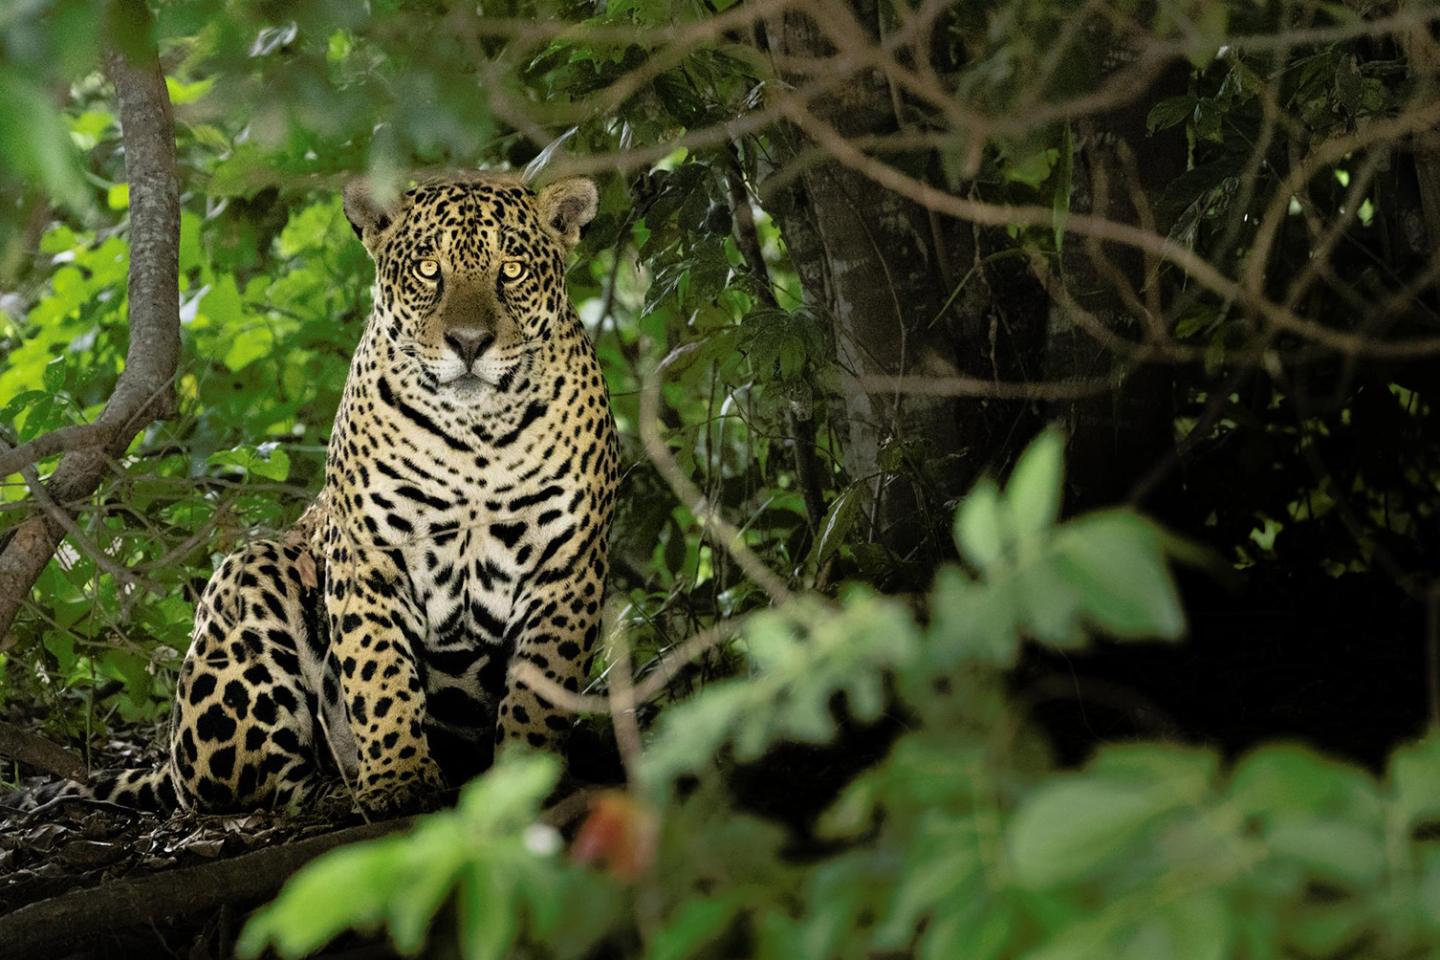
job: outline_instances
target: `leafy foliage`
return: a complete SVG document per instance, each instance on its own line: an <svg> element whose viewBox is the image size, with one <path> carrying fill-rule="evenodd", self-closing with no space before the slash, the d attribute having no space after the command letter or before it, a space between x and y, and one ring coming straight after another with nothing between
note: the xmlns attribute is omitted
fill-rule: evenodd
<svg viewBox="0 0 1440 960"><path fill-rule="evenodd" d="M182 172L180 417L146 429L76 518L85 538L68 540L0 649L0 710L91 748L161 721L206 576L235 543L284 528L319 487L330 424L365 312L370 266L341 214L337 188L357 173L392 188L412 169L576 163L598 176L602 200L568 281L608 376L625 462L609 590L642 677L689 635L744 616L740 641L709 653L670 687L629 790L600 797L566 858L537 811L556 774L544 759L512 757L407 836L340 853L314 867L248 929L245 947L302 955L346 927L385 928L402 951L420 951L432 926L471 957L531 948L579 956L598 944L649 955L1032 957L1410 956L1434 950L1440 748L1432 738L1394 750L1382 777L1285 743L1226 758L1210 748L1127 742L1062 769L1015 687L1027 658L1082 656L1107 640L1178 639L1186 619L1163 559L1207 548L1257 586L1263 633L1286 604L1328 612L1361 595L1364 656L1417 647L1409 617L1434 594L1434 494L1440 473L1431 363L1375 362L1260 323L1242 298L1216 295L1175 265L1072 232L1130 187L1157 238L1244 282L1273 204L1280 222L1257 289L1319 329L1359 337L1434 333L1433 226L1426 223L1411 133L1364 139L1433 102L1433 83L1386 3L1119 2L1081 13L1069 0L1000 0L948 5L854 4L881 50L934 12L930 44L910 60L884 95L886 126L863 155L962 200L1041 216L991 227L939 215L926 226L975 255L920 265L942 286L927 327L953 331L988 378L997 351L1039 329L1014 378L1069 380L1079 350L1054 337L1069 313L1098 323L1103 357L1086 375L1116 384L1107 450L1138 450L1132 463L1077 445L1069 489L1142 500L1184 541L1129 508L1060 520L1062 439L1047 432L1017 460L1009 443L1054 413L1082 427L1097 408L983 397L955 402L953 421L997 417L1003 442L936 451L898 431L868 448L832 305L818 298L803 189L811 156L778 106L795 82L743 5L662 0L502 0L472 11L432 2L257 4L172 0L156 8ZM95 417L113 387L127 347L128 185L101 48L144 40L111 0L37 0L0 10L0 441L21 442ZM856 727L905 727L808 828L808 858L790 857L796 840L733 797L742 776L796 747L844 752ZM648 374L674 355L661 388L659 433L678 467L796 594L774 608L644 455L639 398ZM897 551L876 533L875 490L911 488L923 549ZM31 507L22 477L0 482L0 543ZM748 191L761 269L740 243L732 173ZM1007 485L983 481L957 505L951 479L1015 460ZM1390 746L1360 709L1340 718L1379 755ZM1341 654L1309 636L1286 662L1336 662ZM1171 359L1136 413L1119 387L1143 378ZM821 509L807 503L801 453L811 456ZM1354 137L1354 148L1310 167L1313 152ZM1137 278L1127 299L1110 274Z"/></svg>
<svg viewBox="0 0 1440 960"><path fill-rule="evenodd" d="M301 872L247 928L242 944L251 956L268 944L292 958L323 945L342 925L385 926L402 954L421 950L423 923L454 889L456 921L442 927L466 957L493 957L516 945L558 956L578 956L600 944L643 944L645 956L861 957L893 952L920 957L1270 957L1333 954L1359 942L1377 946L1377 956L1405 956L1440 944L1431 891L1440 862L1423 828L1439 810L1440 741L1429 739L1397 751L1383 781L1299 746L1262 747L1227 767L1211 749L1137 742L1103 748L1082 770L1055 772L1043 742L1003 692L1023 624L1046 623L1036 639L1072 647L1115 609L1132 636L1174 635L1180 626L1159 540L1133 533L1153 529L1129 511L1090 515L1056 526L1052 512L1028 515L1010 558L991 557L977 578L951 566L936 581L928 624L919 623L897 601L861 592L835 608L805 597L751 620L739 645L746 671L668 710L645 746L643 783L629 799L596 806L572 851L596 846L587 833L603 819L601 850L612 859L645 851L645 831L658 829L658 847L637 877L566 862L554 833L538 823L540 801L555 778L548 758L512 757L468 787L456 811L427 818L412 834L335 852ZM837 721L870 723L889 705L914 717L880 762L850 783L818 820L832 853L800 862L785 857L777 829L738 809L724 785L730 762L751 762L780 741L830 742ZM1002 493L987 481L960 508L962 531L999 507L1052 502L1060 481L1057 436L1049 433L1031 447ZM1074 601L1052 610L1043 590L1012 591L1015 578L1059 559L1074 572ZM1101 561L1066 554L1072 543L1111 526L1118 531ZM960 606L957 591L978 615L967 630L940 611ZM648 921L638 928L625 904L643 905ZM494 925L479 927L469 918L483 909ZM899 692L899 704L886 704L886 680ZM1100 573L1111 562L1136 579ZM541 904L568 917L557 927ZM468 886L460 877L495 876Z"/></svg>
<svg viewBox="0 0 1440 960"><path fill-rule="evenodd" d="M550 756L514 756L501 761L487 776L468 785L454 810L429 817L411 833L348 847L312 865L291 882L285 899L254 915L237 947L242 954L256 955L268 941L286 955L301 956L323 945L348 926L387 926L397 949L408 954L419 952L440 907L453 896L456 903L455 924L467 958L498 958L508 955L520 929L558 944L592 937L605 926L616 896L593 875L564 869L554 856L562 841L553 829L533 822L537 806L559 779L559 763Z"/></svg>

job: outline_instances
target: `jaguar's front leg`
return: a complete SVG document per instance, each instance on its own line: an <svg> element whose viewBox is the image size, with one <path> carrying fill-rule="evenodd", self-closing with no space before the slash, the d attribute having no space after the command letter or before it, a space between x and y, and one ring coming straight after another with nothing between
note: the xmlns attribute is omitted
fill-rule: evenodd
<svg viewBox="0 0 1440 960"><path fill-rule="evenodd" d="M604 577L603 567L581 564L576 574L558 581L527 587L517 599L516 642L512 662L529 661L549 679L572 692L578 692L585 681L600 625ZM575 719L511 673L499 711L496 738L497 745L519 741L539 749L558 750Z"/></svg>
<svg viewBox="0 0 1440 960"><path fill-rule="evenodd" d="M434 797L444 785L439 769L431 755L423 726L426 705L415 658L424 630L424 615L411 595L407 576L387 555L358 558L344 549L333 552L327 560L326 603L331 635L330 651L359 758L354 780L358 803L368 811L381 812L416 808Z"/></svg>

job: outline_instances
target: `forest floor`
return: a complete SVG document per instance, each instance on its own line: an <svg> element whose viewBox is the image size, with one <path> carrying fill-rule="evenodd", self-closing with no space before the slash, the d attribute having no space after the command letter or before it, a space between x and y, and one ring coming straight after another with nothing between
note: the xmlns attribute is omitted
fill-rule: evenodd
<svg viewBox="0 0 1440 960"><path fill-rule="evenodd" d="M0 799L0 940L6 960L68 957L116 958L138 956L229 957L247 910L267 899L306 861L344 843L381 835L408 825L408 817L371 824L327 804L292 815L264 812L212 815L183 811L156 814L83 798L61 798L35 804L29 792L48 781L40 776L22 783L22 791ZM116 741L106 755L123 767L136 765L143 753L129 744ZM346 941L344 956L389 956L383 945L364 945L364 954L354 954L355 941Z"/></svg>
<svg viewBox="0 0 1440 960"><path fill-rule="evenodd" d="M220 814L146 812L84 798L37 799L34 792L56 778L38 775L20 782L18 791L0 795L0 956L5 960L154 957L229 958L248 912L272 898L288 877L310 860L341 845L380 836L409 826L410 816L366 823L342 789L300 811ZM546 810L546 818L567 833L576 827L588 808L589 790L620 782L618 757L588 729L573 736L568 768L585 779L566 779L565 796ZM108 743L91 758L95 770L143 767L160 761L158 754L137 744L156 740L156 728L114 726ZM319 956L355 960L395 956L383 938L346 934ZM455 790L436 799L442 807L454 803Z"/></svg>

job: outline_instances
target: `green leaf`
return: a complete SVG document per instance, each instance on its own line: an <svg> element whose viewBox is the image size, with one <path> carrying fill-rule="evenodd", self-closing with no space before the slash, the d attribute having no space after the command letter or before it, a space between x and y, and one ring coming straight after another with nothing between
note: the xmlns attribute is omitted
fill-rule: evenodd
<svg viewBox="0 0 1440 960"><path fill-rule="evenodd" d="M1341 900L1334 902L1302 905L1289 917L1284 929L1289 950L1282 957L1329 957L1344 956L1364 937L1367 927L1373 923L1373 907L1364 901ZM1366 956L1363 952L1354 955Z"/></svg>
<svg viewBox="0 0 1440 960"><path fill-rule="evenodd" d="M209 456L206 462L211 465L236 467L248 476L282 483L289 478L290 459L285 450L272 443L267 443L258 447L242 446L214 453Z"/></svg>
<svg viewBox="0 0 1440 960"><path fill-rule="evenodd" d="M516 923L512 891L499 877L494 866L479 862L468 864L461 874L457 902L457 933L461 955L466 960L502 960L507 954L514 940Z"/></svg>
<svg viewBox="0 0 1440 960"><path fill-rule="evenodd" d="M1091 514L1064 525L1053 542L1062 573L1078 589L1084 613L1093 624L1118 638L1178 638L1184 631L1184 617L1178 594L1166 568L1158 530L1137 515L1119 510Z"/></svg>
<svg viewBox="0 0 1440 960"><path fill-rule="evenodd" d="M1229 794L1232 803L1246 816L1277 820L1296 815L1340 816L1364 822L1378 823L1383 815L1381 800L1371 778L1359 769L1324 756L1303 745L1280 744L1261 747L1241 759L1232 774Z"/></svg>
<svg viewBox="0 0 1440 960"><path fill-rule="evenodd" d="M1164 789L1178 800L1199 803L1212 789L1220 767L1220 759L1214 751L1209 749L1169 743L1109 744L1098 752L1087 768L1093 773L1127 778L1133 781Z"/></svg>
<svg viewBox="0 0 1440 960"><path fill-rule="evenodd" d="M1039 888L1077 881L1101 871L1141 838L1159 818L1173 809L1177 801L1169 792L1121 780L1092 776L1050 781L1024 800L1008 830L1008 848L1017 881L1024 887Z"/></svg>
<svg viewBox="0 0 1440 960"><path fill-rule="evenodd" d="M223 330L239 333L244 322L244 316L240 294L233 275L225 274L216 278L199 303L199 312L205 316L212 325ZM237 365L230 369L240 369Z"/></svg>
<svg viewBox="0 0 1440 960"><path fill-rule="evenodd" d="M1012 472L1005 490L1005 496L1017 537L1026 538L1049 529L1058 519L1061 503L1063 483L1064 436L1057 428L1050 428L1038 435L1021 455Z"/></svg>
<svg viewBox="0 0 1440 960"><path fill-rule="evenodd" d="M1153 134L1187 121L1194 113L1198 101L1194 96L1185 95L1166 98L1155 103L1148 113L1146 122L1148 133Z"/></svg>
<svg viewBox="0 0 1440 960"><path fill-rule="evenodd" d="M956 818L933 813L924 818L911 843L901 876L888 903L887 913L875 932L874 945L880 951L902 950L911 941L921 920L935 912L940 904L955 901L980 878L983 869L975 823L968 817Z"/></svg>
<svg viewBox="0 0 1440 960"><path fill-rule="evenodd" d="M1289 816L1277 821L1265 835L1267 846L1273 855L1297 862L1320 879L1364 891L1378 882L1385 868L1385 850L1381 834L1346 820L1331 818Z"/></svg>
<svg viewBox="0 0 1440 960"><path fill-rule="evenodd" d="M1225 43L1229 20L1229 9L1225 3L1210 2L1200 4L1186 37L1187 56L1194 67L1203 68L1214 60L1220 47Z"/></svg>
<svg viewBox="0 0 1440 960"><path fill-rule="evenodd" d="M93 204L69 131L59 112L51 95L16 69L0 67L0 158L22 181L38 184L53 198L78 213L86 213Z"/></svg>
<svg viewBox="0 0 1440 960"><path fill-rule="evenodd" d="M1433 733L1417 743L1398 748L1391 757L1388 774L1389 788L1401 818L1409 826L1440 817L1440 736Z"/></svg>
<svg viewBox="0 0 1440 960"><path fill-rule="evenodd" d="M202 227L202 218L190 210L182 210L180 220L179 255L179 270L182 277L203 265L205 261L204 252L200 242L200 234Z"/></svg>
<svg viewBox="0 0 1440 960"><path fill-rule="evenodd" d="M1081 603L1079 591L1072 584L1055 558L1046 556L1031 562L1017 571L1013 596L1020 601L1013 610L1021 617L1028 633L1037 641L1048 646L1065 649L1080 648L1087 640L1080 615Z"/></svg>
<svg viewBox="0 0 1440 960"><path fill-rule="evenodd" d="M1008 545L1009 538L1004 528L999 490L993 480L986 478L979 481L960 505L955 518L955 538L962 555L980 569L987 572L998 566Z"/></svg>
<svg viewBox="0 0 1440 960"><path fill-rule="evenodd" d="M969 897L953 904L953 909L940 911L926 927L919 944L918 960L996 960L1009 954L1007 949L1021 930L1023 919L1009 897Z"/></svg>
<svg viewBox="0 0 1440 960"><path fill-rule="evenodd" d="M1008 155L1000 167L1007 180L1021 183L1037 191L1050 176L1057 158L1055 150L1048 148L1038 148L1018 156Z"/></svg>
<svg viewBox="0 0 1440 960"><path fill-rule="evenodd" d="M216 77L209 77L193 82L187 83L168 76L165 79L168 94L173 105L183 105L192 103L206 96L216 83Z"/></svg>
<svg viewBox="0 0 1440 960"><path fill-rule="evenodd" d="M560 777L562 765L551 755L510 750L502 754L500 759L484 776L474 779L462 789L457 807L471 829L482 834L507 834L529 825L533 820L543 800L554 788Z"/></svg>
<svg viewBox="0 0 1440 960"><path fill-rule="evenodd" d="M1158 912L1145 918L1128 937L1120 953L1121 960L1151 960L1162 957L1172 960L1224 960L1229 957L1233 927L1231 916L1220 894L1211 890L1204 890L1165 905Z"/></svg>
<svg viewBox="0 0 1440 960"><path fill-rule="evenodd" d="M653 935L646 955L649 960L682 960L699 955L703 947L725 932L743 902L739 894L733 893L725 896L692 898L682 903L665 925Z"/></svg>
<svg viewBox="0 0 1440 960"><path fill-rule="evenodd" d="M465 864L466 848L453 840L449 823L444 820L432 820L421 825L412 836L406 851L410 861L404 875L410 882L396 885L387 911L392 942L402 954L416 954L423 947L435 916L447 898Z"/></svg>
<svg viewBox="0 0 1440 960"><path fill-rule="evenodd" d="M816 563L822 563L839 550L853 525L861 502L864 497L862 485L857 483L843 489L830 504L822 521L814 550Z"/></svg>
<svg viewBox="0 0 1440 960"><path fill-rule="evenodd" d="M239 371L254 361L275 354L275 337L270 329L264 326L253 326L236 334L222 360L231 371Z"/></svg>
<svg viewBox="0 0 1440 960"><path fill-rule="evenodd" d="M301 957L316 950L350 927L373 928L384 914L393 881L404 860L404 838L389 838L338 849L308 864L287 881L275 901L254 914L239 937L235 951L240 957L255 958L269 945L284 957Z"/></svg>
<svg viewBox="0 0 1440 960"><path fill-rule="evenodd" d="M42 377L44 389L52 393L57 393L64 388L66 381L66 357L62 355L56 357L45 365Z"/></svg>
<svg viewBox="0 0 1440 960"><path fill-rule="evenodd" d="M1202 98L1197 101L1194 111L1195 133L1201 139L1223 144L1224 138L1221 124L1223 117L1223 112L1219 103L1213 98Z"/></svg>

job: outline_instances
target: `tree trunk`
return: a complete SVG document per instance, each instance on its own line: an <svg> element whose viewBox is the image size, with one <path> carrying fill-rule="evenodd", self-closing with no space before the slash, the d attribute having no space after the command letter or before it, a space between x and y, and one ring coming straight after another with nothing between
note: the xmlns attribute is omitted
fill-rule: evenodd
<svg viewBox="0 0 1440 960"><path fill-rule="evenodd" d="M169 97L150 33L150 15L142 0L126 0L119 5L134 36L149 39L148 48L138 57L127 51L111 54L110 72L116 88L130 194L130 258L128 288L130 341L124 369L92 432L74 429L52 450L37 442L22 467L45 453L68 450L46 485L49 498L63 510L93 494L108 470L107 461L122 455L138 432L152 420L174 414L174 380L180 346L178 277L179 209L174 132ZM39 507L17 526L0 551L0 651L9 644L5 640L16 615L65 534L65 524Z"/></svg>
<svg viewBox="0 0 1440 960"><path fill-rule="evenodd" d="M1024 410L1024 404L866 391L854 381L859 377L975 375L1000 378L1012 376L1011 344L998 344L1014 333L991 303L979 259L979 238L968 224L945 220L835 161L808 163L785 187L767 193L767 207L778 223L809 306L830 322L841 376L845 467L850 481L861 485L868 506L869 537L903 560L932 559L949 551L948 508L982 470L1004 457L1004 437ZM811 98L807 106L815 119L849 139L892 133L900 127L902 105L882 74L867 69ZM768 24L768 44L788 57L819 60L836 54L811 18L793 12ZM783 127L771 145L776 167L765 179L788 173L809 145L803 128ZM853 6L861 23L875 23L876 13L869 0L856 0Z"/></svg>

